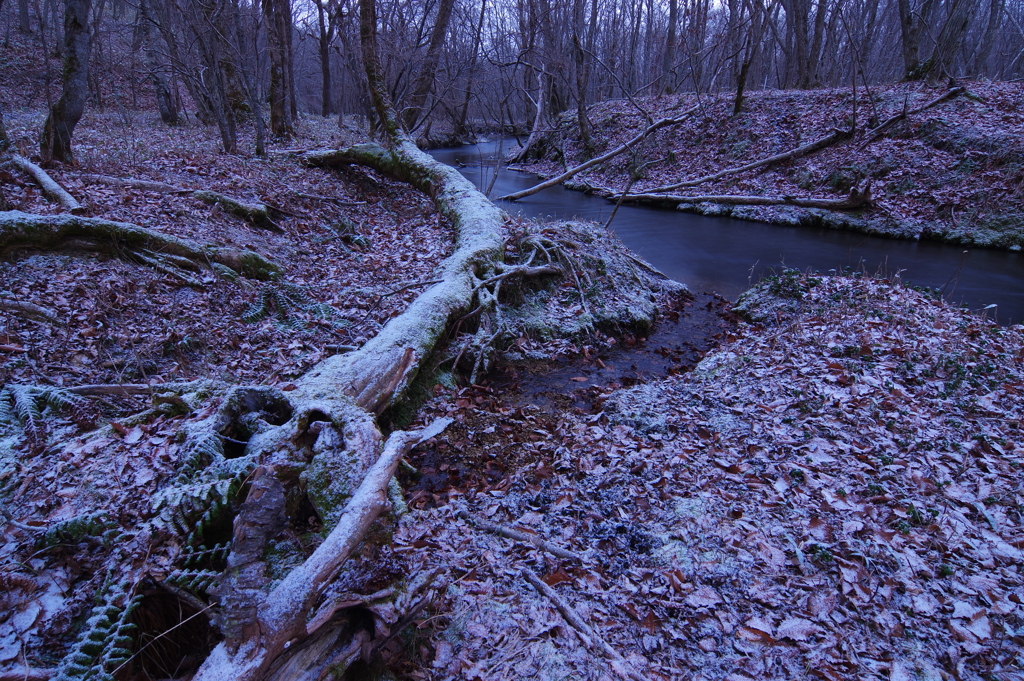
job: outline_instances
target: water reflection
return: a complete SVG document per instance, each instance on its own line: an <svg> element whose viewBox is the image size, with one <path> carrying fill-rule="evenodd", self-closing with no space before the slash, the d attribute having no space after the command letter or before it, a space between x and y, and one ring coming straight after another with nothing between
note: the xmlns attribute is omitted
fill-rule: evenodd
<svg viewBox="0 0 1024 681"><path fill-rule="evenodd" d="M696 290L713 291L733 300L768 270L787 267L825 271L849 268L901 275L904 281L931 287L945 287L948 299L978 310L994 303L997 307L988 312L1004 324L1024 322L1024 254L972 248L965 256L964 248L936 243L893 240L834 230L769 225L732 219L701 216L645 207L622 206L611 225L622 241L666 274ZM495 179L491 196L501 196L536 184L535 175L500 168L496 180L494 174L499 143L495 142L430 152L440 161L459 167L464 175L484 189ZM531 218L581 218L605 223L614 207L610 202L557 186L513 203L502 203L504 209Z"/></svg>

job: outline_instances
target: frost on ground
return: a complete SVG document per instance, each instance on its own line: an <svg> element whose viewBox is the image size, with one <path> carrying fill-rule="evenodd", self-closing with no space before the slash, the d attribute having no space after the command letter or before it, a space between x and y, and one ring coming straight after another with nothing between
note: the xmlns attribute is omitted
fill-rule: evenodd
<svg viewBox="0 0 1024 681"><path fill-rule="evenodd" d="M606 657L588 651L563 617L522 577L525 567L539 574L643 677L655 679L851 679L1019 679L1024 658L1024 491L1021 487L1024 335L1021 327L1004 328L883 279L792 276L761 285L796 304L773 314L770 326L746 325L691 373L610 393L601 412L588 415L509 407L496 400L436 397L424 411L459 419L421 464L436 486L419 494L400 529L397 550L421 569L444 567L450 584L436 615L415 639L422 665L408 676L429 679L617 678ZM581 565L493 534L456 515L460 511L546 540L585 556Z"/></svg>
<svg viewBox="0 0 1024 681"><path fill-rule="evenodd" d="M123 125L116 115L92 114L84 118L76 136L80 167L52 172L97 217L128 222L201 242L249 248L284 266L284 277L270 283L208 276L199 287L186 286L169 274L120 260L60 253L19 253L0 264L0 382L54 381L78 384L187 380L204 377L233 381L286 383L343 346L359 346L406 306L432 278L433 267L449 252L452 240L449 222L437 214L429 198L405 185L363 169L338 171L307 168L287 154L259 159L219 154L207 128ZM284 211L276 220L284 233L267 232L194 197L91 183L81 178L92 173L162 182L190 189L211 189L248 201L261 201ZM60 207L47 203L29 183L5 186L6 197L23 212L58 213ZM306 118L296 145L322 146L344 142L333 125ZM1 305L8 300L37 305L56 314L60 322L54 325L12 313ZM27 137L41 122L25 113L8 121L14 138ZM112 129L137 140L112 153L106 140Z"/></svg>
<svg viewBox="0 0 1024 681"><path fill-rule="evenodd" d="M732 94L697 97L691 94L637 100L657 119L674 117L700 103L701 111L680 125L660 130L632 152L574 177L575 187L621 191L634 178L631 193L642 193L662 185L695 179L791 150L840 130L848 130L856 118L857 133L851 138L809 155L678 190L672 194L705 195L755 195L846 198L852 187L870 182L875 208L845 213L788 207L729 206L709 203L685 204L682 209L781 224L818 224L906 238L937 238L955 243L1024 248L1024 214L1020 208L1024 183L1020 170L1024 161L1024 87L1019 83L965 82L966 93L894 124L873 140L866 133L893 116L922 105L947 91L909 83L857 90L856 107L851 89L748 92L741 115L732 116ZM589 113L597 146L595 156L619 146L649 124L629 101L618 100L594 104ZM573 112L560 119L547 159L533 168L549 176L585 161Z"/></svg>

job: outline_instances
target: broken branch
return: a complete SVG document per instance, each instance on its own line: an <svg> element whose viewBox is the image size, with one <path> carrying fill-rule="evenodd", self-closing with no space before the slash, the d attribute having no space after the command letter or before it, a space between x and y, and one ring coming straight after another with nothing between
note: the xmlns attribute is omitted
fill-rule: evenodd
<svg viewBox="0 0 1024 681"><path fill-rule="evenodd" d="M66 210L74 214L85 212L83 206L42 168L17 154L11 154L11 160L14 165L33 178L47 198L59 204Z"/></svg>
<svg viewBox="0 0 1024 681"><path fill-rule="evenodd" d="M549 187L559 184L581 172L596 165L603 163L631 149L656 131L662 128L676 125L685 121L701 107L697 106L692 108L675 118L661 119L652 124L624 144L602 155L573 168L556 177L524 190L500 197L498 200L506 200L513 201L529 196Z"/></svg>
<svg viewBox="0 0 1024 681"><path fill-rule="evenodd" d="M220 264L248 277L265 280L278 276L281 270L279 266L253 251L200 243L150 230L134 224L65 214L59 215L40 215L17 211L0 212L0 254L22 248L49 250L71 244L107 253L115 257L123 257L124 251L130 251L139 256L145 256L145 251L184 258L201 266L211 262Z"/></svg>
<svg viewBox="0 0 1024 681"><path fill-rule="evenodd" d="M949 90L943 94L920 107L909 111L905 109L902 112L891 117L866 133L865 138L859 148L862 149L882 135L896 123L907 118L908 116L920 113L941 103L954 98L967 91L962 87L956 87Z"/></svg>
<svg viewBox="0 0 1024 681"><path fill-rule="evenodd" d="M511 529L471 515L465 511L460 511L457 515L482 529L512 540L528 544L561 559L576 561L582 563L584 559L581 555L565 549L544 540L537 536Z"/></svg>
<svg viewBox="0 0 1024 681"><path fill-rule="evenodd" d="M765 206L790 205L799 207L846 211L870 206L872 201L869 185L862 190L853 187L849 196L844 199L816 198L811 197L805 198L789 196L706 195L677 195L649 193L626 195L622 197L627 202L663 205L673 207L683 203L713 203L735 205L760 205Z"/></svg>
<svg viewBox="0 0 1024 681"><path fill-rule="evenodd" d="M744 165L725 169L713 174L694 179L654 188L645 193L651 194L665 192L684 187L690 187L716 181L726 176L743 172L803 156L825 148L853 136L854 129L846 130L834 129L829 135L788 151L755 161Z"/></svg>
<svg viewBox="0 0 1024 681"><path fill-rule="evenodd" d="M537 591L551 602L563 617L576 631L587 649L593 652L602 652L610 658L612 667L620 676L636 681L647 681L644 677L630 668L629 664L622 655L597 635L591 627L583 621L577 613L555 591L528 568L524 568L521 574Z"/></svg>

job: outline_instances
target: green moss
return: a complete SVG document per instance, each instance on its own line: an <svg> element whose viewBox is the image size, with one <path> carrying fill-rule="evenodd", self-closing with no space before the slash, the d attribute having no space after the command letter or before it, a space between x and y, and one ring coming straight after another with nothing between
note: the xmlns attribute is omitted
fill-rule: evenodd
<svg viewBox="0 0 1024 681"><path fill-rule="evenodd" d="M310 500L322 520L325 533L329 533L336 525L346 505L358 486L361 476L364 472L362 464L356 453L349 449L319 453L300 476L300 480L304 485Z"/></svg>

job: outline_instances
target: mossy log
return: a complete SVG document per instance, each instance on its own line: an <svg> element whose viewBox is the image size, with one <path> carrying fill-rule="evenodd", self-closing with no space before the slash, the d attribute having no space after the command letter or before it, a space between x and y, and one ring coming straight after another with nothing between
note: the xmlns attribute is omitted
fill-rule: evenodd
<svg viewBox="0 0 1024 681"><path fill-rule="evenodd" d="M69 247L102 252L115 257L123 257L126 252L136 253L147 262L158 254L191 261L198 267L213 263L225 266L249 278L265 280L277 277L281 271L280 267L254 251L200 243L150 230L134 224L72 215L42 215L13 211L0 212L0 254L5 255L20 249L52 250Z"/></svg>
<svg viewBox="0 0 1024 681"><path fill-rule="evenodd" d="M270 678L301 646L301 641L324 633L307 629L324 589L378 516L389 506L387 488L400 457L420 440L436 434L446 423L414 433L394 432L385 444L374 417L403 397L424 358L432 352L453 321L473 307L482 284L504 256L504 224L507 217L456 170L434 160L403 135L391 150L366 143L346 150L307 154L304 161L316 167L361 164L406 181L430 195L456 228L455 250L440 266L438 280L360 349L326 359L296 382L296 389L285 396L278 392L272 399L288 401L288 421L251 439L246 450L271 478L298 462L310 462L303 474L310 498L323 518L336 524L316 552L269 593L257 561L248 559L275 531L276 524L267 521L267 504L253 505L236 518L231 559L218 592L224 641L214 649L197 674L196 680L224 679L257 680ZM259 492L269 503L282 497L268 480ZM269 389L259 388L253 395L267 393Z"/></svg>

